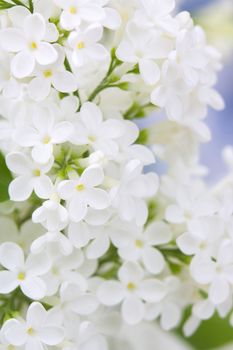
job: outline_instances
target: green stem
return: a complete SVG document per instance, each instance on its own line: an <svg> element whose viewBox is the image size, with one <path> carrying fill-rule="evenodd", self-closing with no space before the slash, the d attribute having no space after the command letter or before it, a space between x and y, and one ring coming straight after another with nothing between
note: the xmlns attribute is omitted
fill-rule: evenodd
<svg viewBox="0 0 233 350"><path fill-rule="evenodd" d="M29 0L29 9L33 14L34 9L33 0Z"/></svg>
<svg viewBox="0 0 233 350"><path fill-rule="evenodd" d="M19 0L11 0L11 2L4 0L0 0L0 10L9 9L15 6L22 6L26 8L31 12L33 13L33 2L34 1L30 0L29 1L28 7L26 4Z"/></svg>
<svg viewBox="0 0 233 350"><path fill-rule="evenodd" d="M88 99L89 102L93 101L100 92L108 88L113 87L119 87L119 84L115 83L112 82L110 78L112 74L117 67L122 64L122 62L118 60L115 54L115 49L112 50L111 61L108 70L105 76L101 82L91 94Z"/></svg>

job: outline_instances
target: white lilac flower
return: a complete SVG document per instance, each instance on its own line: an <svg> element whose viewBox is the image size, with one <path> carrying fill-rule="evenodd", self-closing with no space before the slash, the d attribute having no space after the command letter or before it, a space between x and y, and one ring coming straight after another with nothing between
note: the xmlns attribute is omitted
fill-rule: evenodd
<svg viewBox="0 0 233 350"><path fill-rule="evenodd" d="M182 302L181 298L184 299L184 293L182 296L181 289L181 284L179 279L174 276L168 276L164 281L165 294L163 299L157 303L150 303L146 305L145 318L146 320L151 321L160 317L160 321L161 327L165 330L169 330L176 327L179 323L181 318Z"/></svg>
<svg viewBox="0 0 233 350"><path fill-rule="evenodd" d="M94 313L97 309L99 305L99 302L96 296L92 294L88 291L88 284L86 280L79 275L76 281L67 282L63 283L60 289L60 296L61 300L60 305L60 311L66 315L67 314L74 313L83 316L89 315Z"/></svg>
<svg viewBox="0 0 233 350"><path fill-rule="evenodd" d="M33 73L35 76L28 85L28 92L31 98L36 101L40 101L45 99L50 94L52 85L57 91L64 93L69 93L73 92L77 90L77 83L75 78L73 74L65 69L64 64L65 55L62 49L58 45L54 46L58 54L58 58L54 63L47 65L39 65L38 63Z"/></svg>
<svg viewBox="0 0 233 350"><path fill-rule="evenodd" d="M27 253L33 241L39 237L44 233L44 229L39 225L35 224L30 220L25 221L21 226L19 230L14 220L4 216L1 216L0 219L1 235L0 239L0 243L3 243L7 241L9 242L13 242L17 244Z"/></svg>
<svg viewBox="0 0 233 350"><path fill-rule="evenodd" d="M62 205L60 203L61 200L58 194L56 189L51 184L51 188L48 192L48 200L44 201L42 205L33 212L32 217L32 221L35 223L40 223L49 231L53 231L51 232L63 230L67 225L69 221L67 209Z"/></svg>
<svg viewBox="0 0 233 350"><path fill-rule="evenodd" d="M73 221L78 222L83 219L84 219L87 213L88 206L94 209L100 210L108 207L110 203L108 193L102 189L97 186L101 185L104 179L104 174L102 168L98 166L93 165L85 169L81 176L71 180L66 180L61 182L58 187L58 192L61 198L68 201L68 210L70 217Z"/></svg>
<svg viewBox="0 0 233 350"><path fill-rule="evenodd" d="M46 295L48 296L55 295L59 289L62 283L66 282L79 283L80 279L82 280L82 276L76 272L79 267L83 264L84 260L82 251L76 249L72 251L69 255L65 255L57 254L52 251L56 249L56 242L49 246L48 253L51 263L51 268L47 273L43 275L43 280L46 284L47 288Z"/></svg>
<svg viewBox="0 0 233 350"><path fill-rule="evenodd" d="M147 271L152 274L157 274L161 273L165 266L165 262L164 258L162 254L155 246L163 245L167 243L171 240L172 234L169 227L165 223L157 221L146 228L144 232L136 227L131 234L124 240L120 242L118 238L119 249L118 251L120 256L125 260L132 261L142 261Z"/></svg>
<svg viewBox="0 0 233 350"><path fill-rule="evenodd" d="M92 22L97 23L105 18L105 13L102 8L101 3L97 0L54 0L55 4L63 10L61 14L60 20L61 26L67 30L71 30L77 27L79 27L82 21Z"/></svg>
<svg viewBox="0 0 233 350"><path fill-rule="evenodd" d="M177 244L181 251L188 255L196 255L200 254L202 255L206 254L207 256L211 256L215 255L217 247L221 240L224 234L224 226L222 221L217 217L207 217L200 219L193 220L188 226L188 232L181 235L177 238Z"/></svg>
<svg viewBox="0 0 233 350"><path fill-rule="evenodd" d="M83 104L80 113L80 119L74 123L75 127L75 130L72 136L72 142L77 145L90 145L91 148L96 151L101 151L105 154L110 156L117 154L119 148L118 141L125 132L125 126L123 122L119 120L111 119L104 121L100 108L93 103L87 102Z"/></svg>
<svg viewBox="0 0 233 350"><path fill-rule="evenodd" d="M33 160L38 163L44 164L48 163L51 158L53 154L53 145L58 144L65 143L69 138L73 131L73 127L71 123L67 121L56 123L55 117L50 110L43 108L39 109L32 116L33 126L23 126L17 129L14 136L16 142L22 147L32 147L32 152L31 152Z"/></svg>
<svg viewBox="0 0 233 350"><path fill-rule="evenodd" d="M232 242L229 240L225 240L221 244L215 257L207 256L198 256L194 257L191 263L190 270L192 277L199 283L203 285L209 285L209 298L215 305L220 304L226 301L230 294L231 286L233 282L232 275L233 266L232 247Z"/></svg>
<svg viewBox="0 0 233 350"><path fill-rule="evenodd" d="M39 14L29 14L23 21L20 28L9 27L1 30L0 33L0 46L7 52L16 53L11 62L11 66L12 74L17 78L23 78L29 76L34 70L36 62L43 65L47 65L56 61L58 54L54 47L49 43L44 40L46 32L46 23L43 17Z"/></svg>
<svg viewBox="0 0 233 350"><path fill-rule="evenodd" d="M122 303L121 311L123 319L130 324L137 324L144 318L145 308L143 301L152 302L158 302L162 300L165 294L165 289L163 284L161 281L154 278L144 278L143 271L139 265L131 262L126 262L120 269L118 273L119 281L109 281L103 282L97 290L97 294L100 300L104 305L113 306Z"/></svg>
<svg viewBox="0 0 233 350"><path fill-rule="evenodd" d="M134 219L139 226L143 225L146 221L148 216L148 209L145 200L155 195L158 189L158 184L159 182L157 174L154 173L142 174L142 169L143 167L140 161L135 159L128 162L123 168L121 172L121 177L119 183L115 186L113 186L110 193L113 201L113 206L117 208L119 212L121 218L126 221L130 221Z"/></svg>
<svg viewBox="0 0 233 350"><path fill-rule="evenodd" d="M0 250L0 264L7 270L0 271L0 293L6 294L11 292L19 286L24 294L29 297L33 299L40 299L44 297L46 293L46 284L42 281L41 275L45 274L50 269L51 265L50 260L47 254L42 253L38 254L30 254L25 261L23 251L18 245L14 243L1 243Z"/></svg>
<svg viewBox="0 0 233 350"><path fill-rule="evenodd" d="M4 325L2 330L3 334L7 341L11 344L15 346L25 346L25 348L34 350L39 348L45 350L47 345L52 346L58 345L63 341L64 337L64 331L60 324L58 320L54 320L51 312L47 312L43 306L37 302L33 302L29 307L27 311L26 320L9 319Z"/></svg>
<svg viewBox="0 0 233 350"><path fill-rule="evenodd" d="M9 187L9 193L12 200L17 201L24 201L29 198L33 191L41 198L46 198L48 190L51 186L51 181L49 177L45 175L51 168L53 164L53 160L44 165L33 162L31 158L20 152L13 152L7 155L7 164L10 170L14 173L18 175L11 183Z"/></svg>
<svg viewBox="0 0 233 350"><path fill-rule="evenodd" d="M166 210L165 216L168 221L175 223L182 223L193 219L210 215L214 214L217 210L219 205L217 200L204 193L200 193L195 187L191 189L191 188L184 187L177 190L176 198L177 204L173 204L168 206Z"/></svg>
<svg viewBox="0 0 233 350"><path fill-rule="evenodd" d="M68 39L68 42L72 50L72 61L75 66L80 67L90 62L95 61L100 61L105 60L108 56L108 52L103 45L98 42L102 39L103 32L103 28L99 25L91 25L84 30L75 31L71 33Z"/></svg>
<svg viewBox="0 0 233 350"><path fill-rule="evenodd" d="M190 306L191 314L183 328L185 335L190 336L204 320L210 319L216 311L223 319L232 311L233 281L233 232L232 149L228 146L223 155L231 173L213 187L207 186L205 179L208 169L200 164L200 145L210 140L211 132L205 121L209 107L219 110L225 106L223 100L215 88L218 72L222 67L220 53L208 44L203 30L193 22L188 12L175 12L175 0L31 0L27 2L15 1L2 1L0 13L0 287L1 309L5 311L4 320L0 309L0 348L6 350L46 350L51 347L66 350L109 350L115 347L116 334L121 348L121 336L130 325L158 320L162 328L168 331L178 326L186 309ZM162 172L160 164L155 164L155 158L163 161ZM124 349L129 347L128 342L123 344Z"/></svg>
<svg viewBox="0 0 233 350"><path fill-rule="evenodd" d="M48 232L45 234L34 240L31 246L31 249L32 253L37 254L47 249L49 250L51 244L52 245L56 245L56 251L60 252L60 254L64 255L68 255L72 253L73 249L72 245L65 235L60 232L56 231L51 231L53 232Z"/></svg>
<svg viewBox="0 0 233 350"><path fill-rule="evenodd" d="M122 61L139 65L139 70L142 77L145 82L152 85L157 83L160 78L160 69L158 65L155 60L160 59L166 58L168 54L171 49L171 41L147 29L143 30L137 23L131 22L127 28L127 37L123 39L118 48L116 53L118 58ZM155 47L157 48L155 51Z"/></svg>

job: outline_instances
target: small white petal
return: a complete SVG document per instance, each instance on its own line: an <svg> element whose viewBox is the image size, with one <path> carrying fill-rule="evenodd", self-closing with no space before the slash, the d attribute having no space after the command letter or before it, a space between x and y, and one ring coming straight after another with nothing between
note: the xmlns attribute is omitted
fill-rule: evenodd
<svg viewBox="0 0 233 350"><path fill-rule="evenodd" d="M23 35L18 29L14 28L8 28L0 31L0 46L5 50L11 52L18 52L22 50L26 47L26 42L24 37L23 36Z"/></svg>
<svg viewBox="0 0 233 350"><path fill-rule="evenodd" d="M89 259L97 259L104 255L108 250L110 246L110 241L108 237L109 236L104 235L101 237L99 237L92 241L88 247L86 252L88 260Z"/></svg>
<svg viewBox="0 0 233 350"><path fill-rule="evenodd" d="M106 281L101 284L97 291L97 295L101 303L108 306L111 306L119 304L123 299L125 294L123 286L119 282L115 281Z"/></svg>
<svg viewBox="0 0 233 350"><path fill-rule="evenodd" d="M23 24L24 32L28 35L30 39L37 41L38 39L38 41L42 40L45 34L46 27L44 18L43 17L43 16L38 13L36 13L26 17Z"/></svg>
<svg viewBox="0 0 233 350"><path fill-rule="evenodd" d="M57 345L63 341L64 337L64 332L63 328L59 327L51 326L47 325L49 326L43 327L41 328L38 333L39 337L44 344L48 345L53 346Z"/></svg>
<svg viewBox="0 0 233 350"><path fill-rule="evenodd" d="M160 77L160 70L157 64L153 61L144 59L145 60L140 60L139 65L140 73L142 77L142 78L146 83L150 85L154 85L159 81Z"/></svg>
<svg viewBox="0 0 233 350"><path fill-rule="evenodd" d="M31 98L36 101L41 101L45 99L49 94L51 89L51 84L50 80L41 78L42 77L37 77L33 79L32 79L28 86L28 91Z"/></svg>
<svg viewBox="0 0 233 350"><path fill-rule="evenodd" d="M160 252L160 251L155 248L150 247L146 247L143 252L142 258L145 266L148 271L149 272L153 274L157 274L161 273L165 265L165 261L163 256Z"/></svg>
<svg viewBox="0 0 233 350"><path fill-rule="evenodd" d="M32 72L35 66L35 60L32 54L26 51L22 51L16 54L16 56L12 59L11 63L11 67L12 73L15 77L20 79L29 76ZM24 63L26 62L27 64Z"/></svg>
<svg viewBox="0 0 233 350"><path fill-rule="evenodd" d="M38 63L42 65L47 65L52 63L55 62L58 57L58 54L54 47L50 44L45 42L41 42L38 46L38 48L35 52L35 57Z"/></svg>
<svg viewBox="0 0 233 350"><path fill-rule="evenodd" d="M10 199L13 201L24 201L28 199L31 195L33 190L33 187L30 176L22 175L13 180L10 184L8 191L9 191Z"/></svg>
<svg viewBox="0 0 233 350"><path fill-rule="evenodd" d="M24 255L23 251L17 244L9 242L7 242L0 245L0 264L7 269L12 270L14 270L18 268L22 268L23 265L24 267Z"/></svg>
<svg viewBox="0 0 233 350"><path fill-rule="evenodd" d="M64 93L68 93L76 91L78 87L77 84L75 77L71 72L65 71L63 72L58 72L54 74L52 81L54 87L59 91Z"/></svg>
<svg viewBox="0 0 233 350"><path fill-rule="evenodd" d="M17 277L15 273L10 271L0 271L0 293L3 294L7 294L11 292L17 288L19 284L17 280Z"/></svg>
<svg viewBox="0 0 233 350"><path fill-rule="evenodd" d="M133 295L125 299L122 305L122 309L121 310L123 319L129 324L131 325L135 325L139 323L143 320L145 308L144 305L140 299L136 296L133 296Z"/></svg>
<svg viewBox="0 0 233 350"><path fill-rule="evenodd" d="M91 189L88 189L86 192L86 198L87 202L90 206L91 207L97 210L101 210L106 208L109 206L110 202L107 192L99 188L95 188Z"/></svg>
<svg viewBox="0 0 233 350"><path fill-rule="evenodd" d="M155 279L146 279L148 280L144 280L141 284L138 293L143 300L153 303L153 302L157 302L161 301L164 297L166 293L166 289L164 284L160 281Z"/></svg>
<svg viewBox="0 0 233 350"><path fill-rule="evenodd" d="M23 293L30 298L36 300L42 299L45 296L47 288L44 282L41 278L35 276L31 276L22 281L20 285L20 286Z"/></svg>
<svg viewBox="0 0 233 350"><path fill-rule="evenodd" d="M25 325L15 319L11 319L7 321L6 322L3 327L4 336L9 343L10 344L17 346L21 346L25 344L26 342L27 336L26 332Z"/></svg>

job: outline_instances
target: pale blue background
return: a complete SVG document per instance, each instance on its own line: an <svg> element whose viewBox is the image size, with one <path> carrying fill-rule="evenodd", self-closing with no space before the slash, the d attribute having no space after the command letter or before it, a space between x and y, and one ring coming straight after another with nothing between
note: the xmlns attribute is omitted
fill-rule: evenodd
<svg viewBox="0 0 233 350"><path fill-rule="evenodd" d="M209 181L213 183L226 173L226 168L221 158L221 152L223 147L228 144L233 144L233 55L225 64L224 68L219 77L219 82L217 88L224 98L225 99L226 107L223 112L217 112L210 110L207 120L212 132L212 142L202 147L202 154L201 158L202 162L210 168L210 172ZM221 0L183 0L183 1L179 9L191 11L193 15L201 9L200 8Z"/></svg>

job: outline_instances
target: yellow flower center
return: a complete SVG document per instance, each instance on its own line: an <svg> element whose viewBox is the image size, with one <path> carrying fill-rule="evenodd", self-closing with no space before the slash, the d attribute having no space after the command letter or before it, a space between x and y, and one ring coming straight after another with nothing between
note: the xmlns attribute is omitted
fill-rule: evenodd
<svg viewBox="0 0 233 350"><path fill-rule="evenodd" d="M40 169L36 169L33 171L33 175L37 177L41 176L41 172Z"/></svg>
<svg viewBox="0 0 233 350"><path fill-rule="evenodd" d="M95 142L96 141L96 137L92 135L90 135L89 137L88 135L88 140L91 142Z"/></svg>
<svg viewBox="0 0 233 350"><path fill-rule="evenodd" d="M135 240L135 246L138 248L143 248L143 244L144 245L142 241L140 240Z"/></svg>
<svg viewBox="0 0 233 350"><path fill-rule="evenodd" d="M76 190L79 191L83 191L85 188L86 187L82 184L80 184L76 186Z"/></svg>
<svg viewBox="0 0 233 350"><path fill-rule="evenodd" d="M51 140L51 137L49 136L45 136L43 140L44 145L45 144L49 144Z"/></svg>
<svg viewBox="0 0 233 350"><path fill-rule="evenodd" d="M25 280L25 273L23 272L19 272L18 275L18 280L22 281Z"/></svg>
<svg viewBox="0 0 233 350"><path fill-rule="evenodd" d="M31 327L27 329L27 333L31 336L33 336L35 334L35 330Z"/></svg>
<svg viewBox="0 0 233 350"><path fill-rule="evenodd" d="M34 41L30 43L30 48L33 50L37 49L38 47L37 43Z"/></svg>
<svg viewBox="0 0 233 350"><path fill-rule="evenodd" d="M79 50L84 48L85 47L85 43L82 41L77 44L77 49L79 49Z"/></svg>
<svg viewBox="0 0 233 350"><path fill-rule="evenodd" d="M77 12L77 8L75 6L71 6L69 9L69 12L72 14L76 14Z"/></svg>
<svg viewBox="0 0 233 350"><path fill-rule="evenodd" d="M47 78L51 77L52 75L52 71L50 70L45 70L43 73L44 77Z"/></svg>
<svg viewBox="0 0 233 350"><path fill-rule="evenodd" d="M10 344L10 345L7 346L7 350L14 350L15 348L15 346L14 346Z"/></svg>
<svg viewBox="0 0 233 350"><path fill-rule="evenodd" d="M129 282L127 286L127 289L130 291L134 291L136 288L135 284L131 282Z"/></svg>

